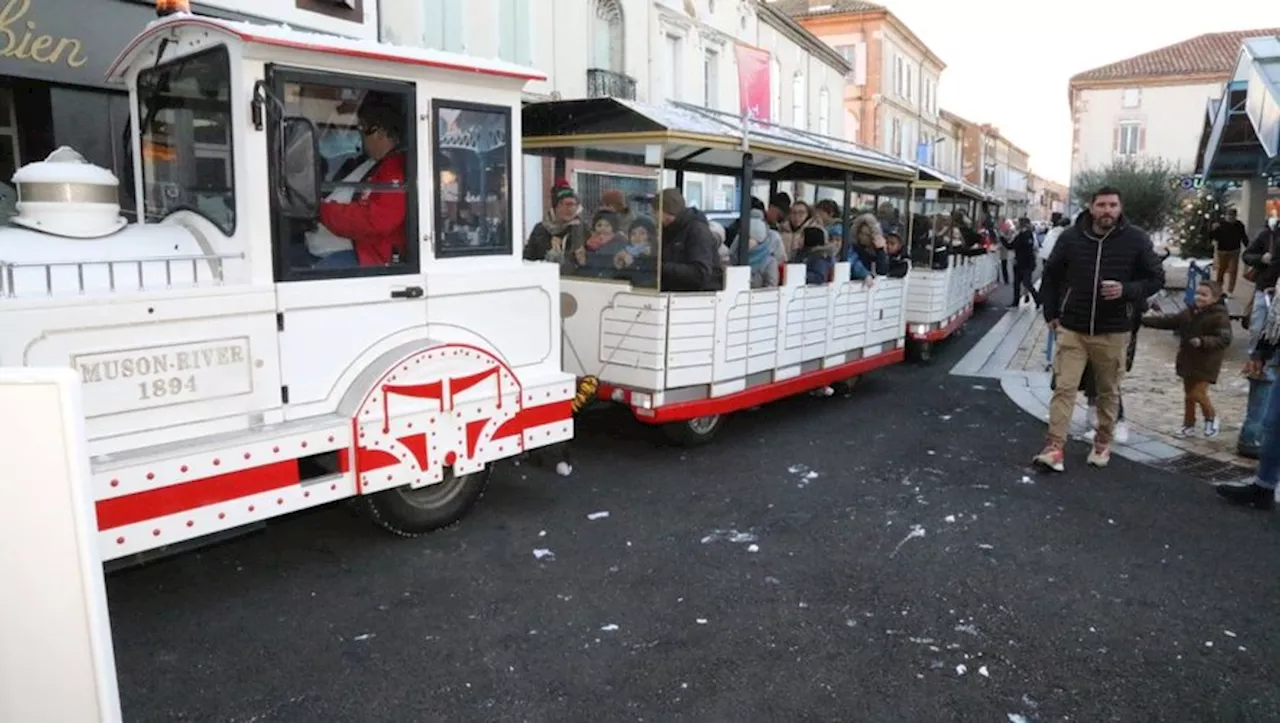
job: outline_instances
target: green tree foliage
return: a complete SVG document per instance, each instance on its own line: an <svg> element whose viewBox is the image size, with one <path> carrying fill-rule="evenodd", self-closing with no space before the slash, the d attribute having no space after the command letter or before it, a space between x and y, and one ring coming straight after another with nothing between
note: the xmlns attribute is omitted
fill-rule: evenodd
<svg viewBox="0 0 1280 723"><path fill-rule="evenodd" d="M1145 158L1140 160L1125 159L1116 161L1109 166L1083 171L1076 176L1073 185L1074 201L1082 208L1088 208L1093 193L1096 189L1106 186L1118 188L1123 194L1123 212L1130 223L1150 232L1163 230L1176 220L1180 209L1180 200L1184 194L1180 186L1180 176L1171 164L1160 158Z"/></svg>
<svg viewBox="0 0 1280 723"><path fill-rule="evenodd" d="M1206 184L1196 195L1187 197L1183 202L1181 211L1174 233L1180 248L1180 255L1185 258L1211 258L1213 254L1213 245L1210 235L1214 224L1220 223L1230 206L1226 199L1226 190L1223 186Z"/></svg>

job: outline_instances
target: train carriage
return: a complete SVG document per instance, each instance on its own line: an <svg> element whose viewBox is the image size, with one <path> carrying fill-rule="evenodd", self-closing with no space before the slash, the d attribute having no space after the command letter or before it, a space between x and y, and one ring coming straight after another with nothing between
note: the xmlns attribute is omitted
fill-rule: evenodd
<svg viewBox="0 0 1280 723"><path fill-rule="evenodd" d="M776 288L751 288L751 267L738 258L726 268L721 289L700 291L670 291L664 281L659 222L647 267L637 263L638 258L562 261L561 290L566 370L599 379L601 397L627 405L641 422L661 425L680 442L699 443L713 438L727 414L787 396L848 380L903 359L909 278L880 278L871 283L852 281L848 262L836 264L827 283L806 284L806 266L786 263ZM563 178L570 167L648 180L652 189L662 188L663 170L674 170L679 186L685 172L736 177L740 208L749 209L749 191L755 182L798 181L842 189L846 204L856 183L879 181L907 182L917 177L916 167L852 144L682 104L659 107L614 98L533 103L524 110L524 150L544 156L555 177ZM583 218L595 231L595 214ZM663 216L659 199L652 217Z"/></svg>

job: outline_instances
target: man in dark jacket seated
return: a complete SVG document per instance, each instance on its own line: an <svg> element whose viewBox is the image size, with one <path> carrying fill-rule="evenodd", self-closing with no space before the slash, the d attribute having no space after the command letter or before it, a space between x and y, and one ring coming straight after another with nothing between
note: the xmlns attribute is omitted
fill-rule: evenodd
<svg viewBox="0 0 1280 723"><path fill-rule="evenodd" d="M719 260L719 243L713 235L704 217L695 209L687 208L683 195L678 189L668 188L661 192L661 214L662 222L660 291L715 291L722 287L723 272Z"/></svg>
<svg viewBox="0 0 1280 723"><path fill-rule="evenodd" d="M1111 443L1117 419L1120 383L1123 374L1126 350L1132 326L1131 308L1164 288L1164 269L1146 232L1128 224L1123 215L1121 191L1105 186L1094 193L1088 211L1081 214L1076 224L1062 233L1046 263L1041 284L1044 317L1050 328L1056 331L1058 340L1054 366L1054 390L1045 447L1033 461L1059 473L1065 469L1063 451L1085 365L1091 362L1098 391L1098 429L1086 463L1099 467L1109 464Z"/></svg>

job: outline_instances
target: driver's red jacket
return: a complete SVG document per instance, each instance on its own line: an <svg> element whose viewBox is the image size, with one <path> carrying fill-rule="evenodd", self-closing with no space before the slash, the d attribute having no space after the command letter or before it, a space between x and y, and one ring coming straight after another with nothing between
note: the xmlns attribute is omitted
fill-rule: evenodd
<svg viewBox="0 0 1280 723"><path fill-rule="evenodd" d="M378 162L362 182L373 184L393 184L399 186L401 190L389 191L365 191L357 194L352 203L323 202L320 207L320 221L334 234L351 240L360 266L384 266L390 263L394 251L404 256L407 244L405 229L407 201L405 158L402 151L393 151Z"/></svg>

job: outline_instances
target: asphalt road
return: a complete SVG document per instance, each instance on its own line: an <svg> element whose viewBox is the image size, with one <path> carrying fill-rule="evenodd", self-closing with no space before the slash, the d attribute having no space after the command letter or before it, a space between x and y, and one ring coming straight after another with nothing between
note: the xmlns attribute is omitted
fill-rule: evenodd
<svg viewBox="0 0 1280 723"><path fill-rule="evenodd" d="M474 514L453 530L412 541L385 536L341 506L291 518L257 535L112 576L107 581L123 702L127 721L593 721L1259 721L1280 719L1276 601L1280 599L1280 518L1224 508L1203 484L1116 459L1107 471L1085 470L1083 446L1070 451L1071 472L1050 480L1027 468L1043 429L1009 402L994 382L948 376L947 371L1004 310L997 306L978 315L968 333L939 349L930 367L904 365L868 377L850 398L788 400L736 418L715 445L691 451L662 447L648 431L611 412L590 414L580 427L577 473L568 480L529 466L503 468ZM535 559L534 549L552 550L554 558Z"/></svg>

